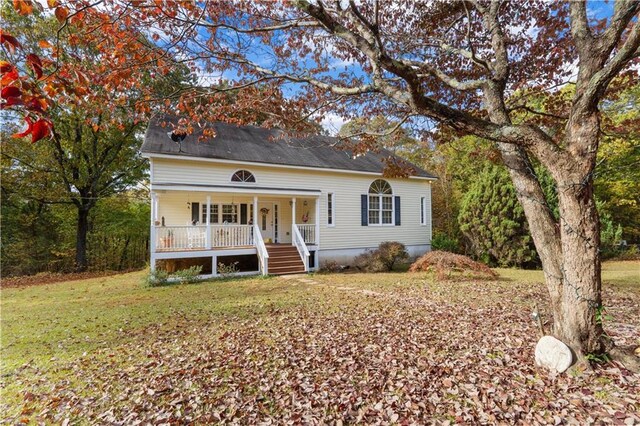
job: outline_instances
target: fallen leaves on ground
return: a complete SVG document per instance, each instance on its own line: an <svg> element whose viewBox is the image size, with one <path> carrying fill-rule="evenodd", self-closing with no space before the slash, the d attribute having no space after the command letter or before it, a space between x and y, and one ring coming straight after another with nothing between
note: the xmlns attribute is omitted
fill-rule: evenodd
<svg viewBox="0 0 640 426"><path fill-rule="evenodd" d="M546 300L542 285L488 282L430 282L413 273L413 278L392 286L370 286L375 292L354 291L367 288L356 282L340 289L331 283L332 276L316 276L313 283L291 283L304 288L298 305L282 309L275 303L262 309L212 318L178 313L164 323L151 324L126 343L88 353L73 362L60 363L48 370L28 363L2 381L16 381L23 395L20 407L3 407L7 422L19 422L22 418L43 422L63 423L79 419L90 423L145 424L225 423L230 424L339 424L343 423L388 424L460 423L475 424L640 424L640 378L617 365L608 365L579 376L552 374L533 366L533 352L537 339L535 326L529 318L528 300ZM605 325L612 335L628 344L640 341L637 293L609 292L606 297L616 308L616 323Z"/></svg>

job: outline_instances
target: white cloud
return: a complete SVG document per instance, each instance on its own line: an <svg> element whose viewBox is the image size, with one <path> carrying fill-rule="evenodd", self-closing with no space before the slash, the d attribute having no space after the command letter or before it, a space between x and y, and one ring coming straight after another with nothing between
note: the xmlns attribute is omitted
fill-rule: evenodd
<svg viewBox="0 0 640 426"><path fill-rule="evenodd" d="M323 127L328 133L332 135L336 135L340 129L347 121L346 119L339 115L334 113L326 113L321 123Z"/></svg>

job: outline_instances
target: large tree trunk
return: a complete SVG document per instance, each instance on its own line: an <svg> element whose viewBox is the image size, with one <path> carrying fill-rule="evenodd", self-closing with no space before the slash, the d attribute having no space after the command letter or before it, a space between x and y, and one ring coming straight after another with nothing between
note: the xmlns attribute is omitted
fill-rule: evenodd
<svg viewBox="0 0 640 426"><path fill-rule="evenodd" d="M507 144L499 143L498 147L501 152L502 158L508 169L515 188L517 197L523 208L536 249L541 261L546 283L550 294L552 312L559 311L562 298L563 281L562 266L562 249L560 239L559 229L546 200L543 190L526 153L522 148Z"/></svg>
<svg viewBox="0 0 640 426"><path fill-rule="evenodd" d="M577 179L575 172L571 179L559 185L560 225L555 221L545 200L543 191L525 152L520 148L505 144L498 144L503 159L509 170L519 200L523 207L533 239L542 263L546 284L549 292L554 320L553 334L573 350L576 360L582 360L587 353L603 353L607 348L601 324L597 317L598 309L601 305L601 290L599 244L599 221L593 194L593 182L590 173L587 179ZM580 185L574 185L576 178Z"/></svg>
<svg viewBox="0 0 640 426"><path fill-rule="evenodd" d="M553 334L571 348L577 361L584 360L585 354L606 352L610 347L610 343L605 337L598 315L601 304L601 290L600 239L599 219L593 192L593 173L595 162L594 152L583 152L579 149L573 154L576 161L569 164L553 164L552 174L557 184L560 219L559 225L549 210L538 180L524 150L504 144L498 144L504 161L508 168L520 202L523 206L534 242L541 260L551 301L551 308L554 319ZM591 120L583 120L572 130L575 137L588 138L591 143L573 144L579 147L598 147L597 115Z"/></svg>
<svg viewBox="0 0 640 426"><path fill-rule="evenodd" d="M90 208L84 206L78 207L77 231L76 234L76 270L80 272L86 271L88 266L87 253L87 237L89 225L89 214Z"/></svg>
<svg viewBox="0 0 640 426"><path fill-rule="evenodd" d="M599 219L593 194L593 184L591 176L585 182L567 182L559 184L559 202L561 222L563 289L560 309L554 313L554 332L559 339L572 348L579 358L589 353L602 353L607 349L603 335L602 325L597 316L601 305L601 267L599 250L600 240Z"/></svg>

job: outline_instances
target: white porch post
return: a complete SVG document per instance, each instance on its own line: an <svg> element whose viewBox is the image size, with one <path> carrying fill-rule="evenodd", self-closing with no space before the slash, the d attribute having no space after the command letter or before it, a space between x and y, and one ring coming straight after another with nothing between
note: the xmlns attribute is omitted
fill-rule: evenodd
<svg viewBox="0 0 640 426"><path fill-rule="evenodd" d="M211 196L207 196L206 199L206 226L205 245L206 249L210 249L212 248L211 239L211 225L210 227L211 219L210 217L211 213Z"/></svg>
<svg viewBox="0 0 640 426"><path fill-rule="evenodd" d="M150 229L150 267L151 271L155 271L155 256L157 244L156 237L156 224L158 213L158 204L157 195L155 192L151 192L151 205L150 222L151 220Z"/></svg>
<svg viewBox="0 0 640 426"><path fill-rule="evenodd" d="M259 197L255 196L253 198L253 218L252 218L254 227L255 226L257 226L258 222L258 198Z"/></svg>
<svg viewBox="0 0 640 426"><path fill-rule="evenodd" d="M292 225L295 225L296 223L296 199L294 196L292 199Z"/></svg>
<svg viewBox="0 0 640 426"><path fill-rule="evenodd" d="M316 246L319 246L320 234L320 203L321 197L317 197L315 200L316 207L315 216L315 240L314 242ZM317 254L317 249L316 252Z"/></svg>

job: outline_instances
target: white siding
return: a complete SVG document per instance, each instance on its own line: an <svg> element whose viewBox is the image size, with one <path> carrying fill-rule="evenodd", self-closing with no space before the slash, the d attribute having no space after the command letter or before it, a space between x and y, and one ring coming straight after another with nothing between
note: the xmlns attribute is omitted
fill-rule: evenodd
<svg viewBox="0 0 640 426"><path fill-rule="evenodd" d="M387 179L392 186L394 195L401 198L401 226L361 226L361 194L367 194L370 183L378 177L371 175L273 167L261 165L241 165L177 159L153 158L151 182L155 185L162 183L181 184L230 185L230 176L235 170L244 169L251 171L256 176L256 183L243 185L249 187L320 190L320 249L368 248L377 246L381 241L398 241L408 245L423 245L431 243L431 190L429 181L422 179ZM175 222L184 217L186 223L191 217L186 205L187 194L168 190L160 194L158 217L164 216L176 225L184 224ZM290 226L291 216L290 198L279 196L282 226ZM211 202L253 202L253 196L242 195L220 194ZM327 226L327 192L335 193L335 226ZM298 222L304 211L309 210L309 223L315 223L315 208L313 202L309 201L308 208L303 211L303 198L298 196L296 214ZM420 199L424 195L427 199L427 225L420 225ZM205 202L207 193L204 191L190 201ZM259 200L266 200L267 196L259 195ZM282 228L286 232L291 230Z"/></svg>

